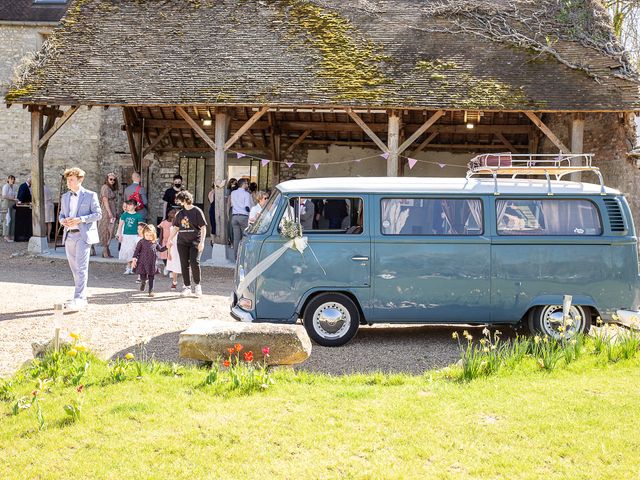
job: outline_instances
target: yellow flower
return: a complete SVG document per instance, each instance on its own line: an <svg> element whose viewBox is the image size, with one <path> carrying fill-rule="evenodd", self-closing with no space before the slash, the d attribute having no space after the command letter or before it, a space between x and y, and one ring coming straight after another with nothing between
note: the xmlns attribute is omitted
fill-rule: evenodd
<svg viewBox="0 0 640 480"><path fill-rule="evenodd" d="M485 345L487 343L487 339L486 338L482 338L481 340L480 338L480 343L481 345Z"/></svg>
<svg viewBox="0 0 640 480"><path fill-rule="evenodd" d="M496 330L495 333L496 336L498 336L502 335L502 332L500 330Z"/></svg>
<svg viewBox="0 0 640 480"><path fill-rule="evenodd" d="M72 339L77 340L80 338L80 335L74 332L70 332L70 334L69 334Z"/></svg>
<svg viewBox="0 0 640 480"><path fill-rule="evenodd" d="M563 326L559 326L558 329L559 332L564 332L565 328Z"/></svg>
<svg viewBox="0 0 640 480"><path fill-rule="evenodd" d="M453 332L452 335L452 339L458 339L458 334L457 332Z"/></svg>
<svg viewBox="0 0 640 480"><path fill-rule="evenodd" d="M602 325L603 322L600 316L598 316L596 320L597 325Z"/></svg>
<svg viewBox="0 0 640 480"><path fill-rule="evenodd" d="M85 352L87 351L87 347L83 344L79 344L75 346L75 349L79 352Z"/></svg>
<svg viewBox="0 0 640 480"><path fill-rule="evenodd" d="M484 353L488 353L489 352L489 348L488 347L484 347L483 350Z"/></svg>
<svg viewBox="0 0 640 480"><path fill-rule="evenodd" d="M77 356L78 352L75 348L71 348L67 353L68 356L73 357Z"/></svg>
<svg viewBox="0 0 640 480"><path fill-rule="evenodd" d="M534 338L534 342L537 344L539 343L541 339L540 340L540 336L536 335Z"/></svg>
<svg viewBox="0 0 640 480"><path fill-rule="evenodd" d="M125 359L130 360L134 360L135 358L134 354L133 354L130 352L125 355Z"/></svg>
<svg viewBox="0 0 640 480"><path fill-rule="evenodd" d="M489 336L490 334L490 332L488 328L486 327L482 330L482 334L486 336Z"/></svg>

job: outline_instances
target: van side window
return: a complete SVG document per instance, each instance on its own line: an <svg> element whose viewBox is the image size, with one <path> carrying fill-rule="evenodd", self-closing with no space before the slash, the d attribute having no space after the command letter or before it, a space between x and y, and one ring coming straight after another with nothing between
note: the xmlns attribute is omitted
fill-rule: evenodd
<svg viewBox="0 0 640 480"><path fill-rule="evenodd" d="M289 205L283 218L294 218L299 220L305 234L362 234L364 226L363 220L364 216L363 203L362 198L328 197L324 198L318 197L294 197L289 199Z"/></svg>
<svg viewBox="0 0 640 480"><path fill-rule="evenodd" d="M382 199L381 204L381 230L383 235L463 235L470 236L483 234L483 212L481 199L462 199L444 198L440 199L426 198L396 198L394 199Z"/></svg>
<svg viewBox="0 0 640 480"><path fill-rule="evenodd" d="M590 236L602 234L602 226L596 205L589 200L559 199L517 199L513 200L497 200L496 205L496 212L498 235L549 235Z"/></svg>

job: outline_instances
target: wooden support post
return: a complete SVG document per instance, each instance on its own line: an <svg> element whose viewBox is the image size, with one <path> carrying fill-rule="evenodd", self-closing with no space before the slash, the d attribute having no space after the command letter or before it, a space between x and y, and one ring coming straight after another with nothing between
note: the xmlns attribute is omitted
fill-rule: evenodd
<svg viewBox="0 0 640 480"><path fill-rule="evenodd" d="M272 187L279 183L280 167L281 141L281 136L278 125L276 123L275 115L271 112L269 113L270 135L271 161L270 168L270 179L268 187Z"/></svg>
<svg viewBox="0 0 640 480"><path fill-rule="evenodd" d="M32 236L29 241L28 247L28 251L32 253L43 253L48 251L48 246L47 229L45 219L44 190L44 161L45 147L40 147L40 141L43 137L43 113L39 110L31 110L31 171L32 193ZM48 125L50 126L54 123L47 121ZM54 116L49 119L55 120Z"/></svg>
<svg viewBox="0 0 640 480"><path fill-rule="evenodd" d="M213 150L217 150L216 148L216 144L204 131L191 117L181 106L176 106L176 111L189 125ZM216 126L216 137L217 135L217 124ZM221 147L224 148L224 143Z"/></svg>
<svg viewBox="0 0 640 480"><path fill-rule="evenodd" d="M134 123L132 115L128 107L123 107L123 113L129 148L132 159L133 166L135 171L139 172L141 167L141 159L139 158L138 151L134 134Z"/></svg>
<svg viewBox="0 0 640 480"><path fill-rule="evenodd" d="M398 175L399 153L399 139L401 118L396 110L390 112L388 122L389 122L388 135L388 144L387 146L389 155L387 159L387 177L394 177Z"/></svg>
<svg viewBox="0 0 640 480"><path fill-rule="evenodd" d="M524 113L532 122L535 125L548 137L555 146L559 149L560 153L569 153L570 151L554 133L550 130L548 126L543 123L540 118L535 115L534 113L525 111Z"/></svg>
<svg viewBox="0 0 640 480"><path fill-rule="evenodd" d="M225 112L216 112L215 117L215 159L214 172L215 194L215 208L216 228L215 243L226 247L227 243L227 230L226 226L228 221L224 195L227 178L227 155L224 147L227 139L230 121L230 115Z"/></svg>
<svg viewBox="0 0 640 480"><path fill-rule="evenodd" d="M578 113L573 116L570 129L571 147L571 154L583 154L584 128L585 122L583 114ZM573 181L581 181L582 177L580 172L570 174L570 179ZM582 163L580 159L571 159L571 165L579 165Z"/></svg>

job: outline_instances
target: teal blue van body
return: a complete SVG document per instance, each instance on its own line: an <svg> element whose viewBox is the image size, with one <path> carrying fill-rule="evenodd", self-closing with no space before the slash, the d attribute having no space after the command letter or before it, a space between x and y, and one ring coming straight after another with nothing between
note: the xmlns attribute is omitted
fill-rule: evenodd
<svg viewBox="0 0 640 480"><path fill-rule="evenodd" d="M314 297L327 292L339 292L356 304L358 323L411 323L518 324L533 308L562 304L564 295L572 295L573 304L610 321L619 309L637 311L639 285L637 243L631 213L624 197L617 190L607 189L603 195L599 185L574 182L550 182L535 180L499 180L497 194L493 180L477 179L379 178L295 180L280 184L265 209L270 217L246 236L241 245L236 268L235 287L256 265L288 242L279 232L280 218L300 198L326 202L330 198L353 199L360 208L361 233L348 235L344 230L305 231L309 246L302 254L290 248L244 291L242 300L234 291L231 308L232 315L239 320L257 322L294 323L304 316L306 307ZM382 218L385 206L401 205L396 211L421 212L430 205L460 205L460 199L473 206L475 223L462 234L438 234L435 228L426 235L419 218L411 223L409 212L398 234L388 234ZM550 199L559 201L554 208L573 218L571 201L587 215L591 230L576 226L570 235L540 235L545 226L537 208ZM499 208L503 219L510 216L518 231L497 225ZM451 219L441 212L445 226Z"/></svg>

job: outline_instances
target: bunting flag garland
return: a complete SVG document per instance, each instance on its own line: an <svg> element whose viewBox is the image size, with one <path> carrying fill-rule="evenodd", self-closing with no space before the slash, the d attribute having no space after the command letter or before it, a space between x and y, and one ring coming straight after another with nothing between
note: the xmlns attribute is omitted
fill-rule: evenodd
<svg viewBox="0 0 640 480"><path fill-rule="evenodd" d="M328 161L320 163L312 163L313 167L317 170L319 169L320 165L327 166L355 163L359 163L364 160L377 159L382 158L386 160L390 157L389 151L381 154L369 155L365 157L355 159L345 160ZM432 165L436 165L442 169L448 167L460 168L468 170L468 166L466 165L444 163L427 160L422 160L399 155L398 158L406 159L410 170L412 170L417 163L422 163ZM295 162L285 161L276 161L247 154L230 150L228 152L236 155L238 159L244 158L248 158L252 160L260 161L261 165L264 167L271 163L276 163L286 165L289 169L296 164Z"/></svg>

